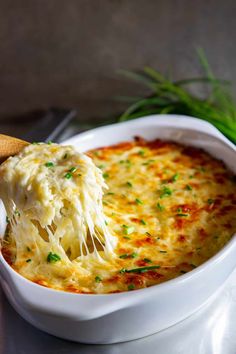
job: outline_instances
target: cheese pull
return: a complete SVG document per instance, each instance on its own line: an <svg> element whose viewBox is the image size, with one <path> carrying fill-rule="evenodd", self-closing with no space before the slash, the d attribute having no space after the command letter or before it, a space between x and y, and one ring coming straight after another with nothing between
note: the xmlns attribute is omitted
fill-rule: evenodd
<svg viewBox="0 0 236 354"><path fill-rule="evenodd" d="M101 170L97 168L89 157L77 151L71 146L63 146L56 144L35 143L24 147L16 156L10 157L0 166L0 195L6 210L10 231L16 246L16 264L25 261L27 250L30 250L30 262L36 267L40 264L50 263L50 254L52 261L56 257L65 265L76 264L77 268L86 272L86 262L90 259L101 262L112 256L117 239L111 235L107 227L102 204L103 190L107 188L103 178Z"/></svg>

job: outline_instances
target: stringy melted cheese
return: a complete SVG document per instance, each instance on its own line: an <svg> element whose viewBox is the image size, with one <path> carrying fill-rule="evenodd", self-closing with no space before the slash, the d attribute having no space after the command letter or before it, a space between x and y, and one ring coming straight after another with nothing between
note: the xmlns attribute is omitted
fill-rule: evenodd
<svg viewBox="0 0 236 354"><path fill-rule="evenodd" d="M113 239L109 235L114 235L118 241L113 251L115 255L103 262L96 261L91 256L88 262L82 264L79 256L72 262L67 262L69 246L77 249L72 258L78 253L77 241L75 237L71 238L71 222L63 224L65 245L63 245L65 256L59 247L52 250L60 255L61 260L51 263L47 263L47 255L51 248L41 249L41 244L34 244L32 237L35 230L25 229L23 242L19 239L15 247L13 234L12 223L9 228L3 253L14 268L24 276L40 284L57 289L81 293L104 293L117 292L147 287L174 278L195 268L217 253L230 239L236 230L236 188L235 177L222 163L201 150L169 142L156 141L148 142L138 138L135 142L122 143L118 145L97 149L88 153L100 170L109 188L103 196L103 209L109 234L106 241ZM30 199L34 206L40 198L40 194L35 189ZM16 198L18 181L14 181L11 194ZM33 269L27 259L31 259L35 267L35 256L41 250L36 263L37 267ZM68 167L65 167L56 179L68 183L62 177ZM20 261L16 252L16 246L22 248ZM34 171L30 162L28 168L30 177ZM54 194L54 203L57 199L59 187ZM51 216L45 220L45 225L55 217ZM75 192L72 187L70 196L72 200ZM76 224L75 230L80 233L80 225ZM55 172L50 169L50 174L55 179ZM71 220L69 206L66 215ZM47 159L52 160L51 151ZM43 241L44 248L48 241ZM4 193L2 185L0 194ZM54 210L61 210L59 206Z"/></svg>
<svg viewBox="0 0 236 354"><path fill-rule="evenodd" d="M27 147L18 155L7 160L0 168L0 195L6 209L9 226L10 239L15 245L15 254L14 267L29 278L44 275L52 284L58 276L63 278L69 276L82 277L90 274L90 267L100 263L105 263L113 254L115 239L110 233L106 225L102 204L103 189L107 188L104 182L101 171L97 168L89 157L76 151L72 146L62 146L55 144L32 144Z"/></svg>

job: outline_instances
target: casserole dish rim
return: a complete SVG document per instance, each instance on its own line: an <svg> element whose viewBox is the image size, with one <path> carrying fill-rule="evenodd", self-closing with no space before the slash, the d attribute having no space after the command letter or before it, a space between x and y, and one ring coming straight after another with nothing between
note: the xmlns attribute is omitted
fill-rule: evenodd
<svg viewBox="0 0 236 354"><path fill-rule="evenodd" d="M180 283L187 282L192 277L204 271L206 267L214 266L214 264L218 262L223 258L227 256L227 251L230 251L231 247L236 241L236 233L234 233L231 238L218 252L203 263L192 270L184 274L182 274L172 279L162 282L162 283L153 285L149 287L137 289L130 291L123 291L116 293L107 293L99 294L95 293L91 294L81 293L75 293L40 285L24 277L11 266L5 259L0 248L0 261L8 270L14 276L20 277L20 280L37 288L51 293L60 294L65 294L61 296L73 296L73 297L81 295L88 298L95 297L93 298L113 296L111 297L132 296L132 293L138 294L145 293L147 294L158 289L161 291L166 290ZM111 129L116 126L127 125L132 125L136 123L145 125L157 119L168 117L168 120L175 120L183 118L188 118L189 126L185 126L185 129L195 130L191 123L197 122L209 129L207 135L215 137L217 139L222 141L227 144L230 148L236 152L236 147L222 134L213 126L207 122L197 118L180 115L151 115L124 122L115 123L92 129L78 134L62 142L63 145L73 145L76 140L86 139L89 135L97 133L105 129ZM167 127L169 126L168 122L161 124L162 127ZM181 125L179 128L177 124L175 128L181 130ZM110 144L106 144L103 146L109 146ZM119 139L121 143L123 139Z"/></svg>

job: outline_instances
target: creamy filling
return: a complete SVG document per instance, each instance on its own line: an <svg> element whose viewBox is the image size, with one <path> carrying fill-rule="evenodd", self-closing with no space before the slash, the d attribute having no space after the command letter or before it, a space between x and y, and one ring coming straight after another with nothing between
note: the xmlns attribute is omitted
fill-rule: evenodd
<svg viewBox="0 0 236 354"><path fill-rule="evenodd" d="M116 244L116 239L110 232L107 227L102 204L103 190L107 188L100 169L96 167L92 160L87 156L77 151L71 146L62 146L55 144L45 144L32 144L23 149L19 155L10 158L0 166L0 197L4 204L7 214L7 218L16 249L16 256L15 265L19 266L25 259L26 250L29 250L30 257L27 266L34 268L34 274L39 266L46 272L47 264L60 260L64 266L71 267L76 271L87 274L90 262L105 262L114 255L113 250Z"/></svg>

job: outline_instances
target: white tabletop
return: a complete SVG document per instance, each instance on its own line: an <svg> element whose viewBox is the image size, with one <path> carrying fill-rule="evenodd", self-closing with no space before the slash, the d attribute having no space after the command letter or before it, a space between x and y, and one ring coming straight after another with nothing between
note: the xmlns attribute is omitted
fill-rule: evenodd
<svg viewBox="0 0 236 354"><path fill-rule="evenodd" d="M235 333L236 317L236 269L219 292L199 311L184 321L166 330L148 337L138 340L119 344L109 345L86 345L69 342L54 337L40 331L30 325L18 315L8 303L3 293L0 288L0 354L73 354L77 353L88 354L157 354L236 354L236 337Z"/></svg>

